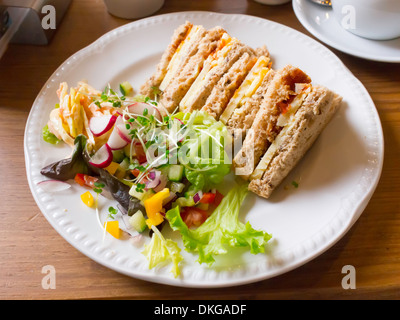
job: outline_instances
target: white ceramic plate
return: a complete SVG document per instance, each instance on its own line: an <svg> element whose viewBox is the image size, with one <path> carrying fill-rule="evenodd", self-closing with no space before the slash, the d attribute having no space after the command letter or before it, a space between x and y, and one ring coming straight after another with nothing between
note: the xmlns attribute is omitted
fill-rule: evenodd
<svg viewBox="0 0 400 320"><path fill-rule="evenodd" d="M264 19L243 15L234 15L204 12L182 12L148 18L125 25L106 34L91 45L75 54L59 67L44 86L34 103L26 125L25 140L25 150L27 177L34 197L39 207L52 226L73 246L92 259L109 268L130 276L154 282L186 287L218 287L238 285L273 277L293 269L316 257L333 245L346 233L364 210L379 180L383 159L383 138L380 121L374 105L367 91L334 54L318 42L290 28ZM56 91L60 82L65 81L74 86L82 79L86 79L95 87L101 89L109 82L114 87L127 79L137 88L151 75L175 28L186 20L209 27L220 25L226 28L230 34L254 47L266 44L270 51L276 69L290 63L300 67L310 75L314 82L325 85L343 96L343 106L306 156L268 201L251 194L246 199L239 218L243 221L250 221L255 228L271 233L273 238L267 247L266 254L253 255L237 250L225 256L219 256L212 268L196 263L197 256L182 250L185 261L181 266L182 275L176 279L171 275L169 265L149 270L147 262L141 251L128 242L114 239L110 236L104 239L93 210L85 207L78 196L86 190L74 184L68 192L48 194L42 191L36 184L44 179L39 170L50 163L69 156L70 149L64 146L54 147L41 139L41 129L46 123L50 111L57 102ZM116 203L111 200L104 200L99 204L105 208ZM169 232L166 236L179 241L179 235ZM290 187L293 180L299 181L299 188Z"/></svg>
<svg viewBox="0 0 400 320"><path fill-rule="evenodd" d="M332 47L336 49L351 55L369 60L384 62L396 63L400 63L400 38L384 41L371 40L356 36L342 28L334 16L331 8L318 5L308 0L293 0L293 9L298 19L307 30L317 38Z"/></svg>

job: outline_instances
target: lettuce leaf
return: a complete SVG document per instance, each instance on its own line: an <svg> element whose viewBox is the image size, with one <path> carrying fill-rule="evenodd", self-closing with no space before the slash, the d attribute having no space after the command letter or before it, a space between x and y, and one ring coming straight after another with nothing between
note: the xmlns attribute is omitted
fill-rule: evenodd
<svg viewBox="0 0 400 320"><path fill-rule="evenodd" d="M178 277L180 273L179 263L183 258L180 253L180 249L176 242L170 239L165 239L157 228L153 226L152 229L154 232L151 239L150 244L146 245L144 251L142 252L147 258L149 262L149 268L151 269L155 267L161 263L168 260L172 262L173 266L171 271L174 277Z"/></svg>
<svg viewBox="0 0 400 320"><path fill-rule="evenodd" d="M43 127L42 132L42 134L43 140L51 144L57 145L61 140L59 139L52 133L50 131L47 124Z"/></svg>
<svg viewBox="0 0 400 320"><path fill-rule="evenodd" d="M92 170L91 169L86 162L84 158L83 152L85 148L87 140L86 136L81 134L76 137L74 141L74 149L71 157L53 163L41 169L41 174L51 179L54 179L64 181L74 178L77 173L92 174Z"/></svg>
<svg viewBox="0 0 400 320"><path fill-rule="evenodd" d="M172 229L180 232L186 251L199 253L198 263L205 263L210 265L215 262L214 255L227 254L229 247L249 247L252 254L256 254L264 252L265 244L271 239L271 235L263 231L255 230L248 221L245 225L238 220L239 210L247 194L247 184L236 186L228 192L220 204L213 213L201 226L196 229L189 229L180 216L180 211L178 206L166 212L166 217Z"/></svg>
<svg viewBox="0 0 400 320"><path fill-rule="evenodd" d="M210 165L209 166L201 165L194 168L185 167L185 175L188 181L194 186L196 190L200 190L207 191L211 189L216 185L222 182L224 178L230 171L230 165L219 164L219 165Z"/></svg>
<svg viewBox="0 0 400 320"><path fill-rule="evenodd" d="M225 125L221 122L216 120L206 112L196 111L190 114L178 113L173 117L179 119L184 123L184 129L182 133L184 136L183 144L178 153L179 162L185 166L185 175L189 182L198 190L208 191L216 185L223 181L224 177L231 171L231 162L225 149L225 146L231 146L231 137Z"/></svg>

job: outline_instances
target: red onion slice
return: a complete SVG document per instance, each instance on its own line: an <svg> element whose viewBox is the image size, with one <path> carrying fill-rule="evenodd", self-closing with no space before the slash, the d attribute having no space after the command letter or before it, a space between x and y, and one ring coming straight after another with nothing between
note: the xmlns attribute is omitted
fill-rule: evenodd
<svg viewBox="0 0 400 320"><path fill-rule="evenodd" d="M203 192L201 190L197 192L193 197L194 202L197 203L200 201L203 196Z"/></svg>
<svg viewBox="0 0 400 320"><path fill-rule="evenodd" d="M149 189L153 189L157 187L160 184L161 180L161 172L157 170L153 171L150 171L148 175L148 180L146 183L146 188Z"/></svg>
<svg viewBox="0 0 400 320"><path fill-rule="evenodd" d="M159 192L165 188L167 184L168 180L168 179L165 175L161 175L160 178L160 183L154 188L153 188L155 192Z"/></svg>

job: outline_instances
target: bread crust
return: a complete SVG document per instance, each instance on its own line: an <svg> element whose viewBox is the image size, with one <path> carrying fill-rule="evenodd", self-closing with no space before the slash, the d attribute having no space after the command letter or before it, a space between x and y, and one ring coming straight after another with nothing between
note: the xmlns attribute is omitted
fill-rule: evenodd
<svg viewBox="0 0 400 320"><path fill-rule="evenodd" d="M141 86L140 93L153 99L154 97L154 87L159 87L167 72L168 66L172 58L179 46L184 40L193 26L193 24L187 21L181 25L175 30L170 43L167 48L164 52L157 66L154 74Z"/></svg>
<svg viewBox="0 0 400 320"><path fill-rule="evenodd" d="M239 136L242 141L246 135L247 130L251 128L257 113L259 110L261 102L265 99L266 92L276 72L274 70L270 69L264 78L261 84L254 94L254 95L245 100L242 104L235 109L226 124L227 128L234 136L239 138Z"/></svg>
<svg viewBox="0 0 400 320"><path fill-rule="evenodd" d="M303 105L295 115L295 125L286 134L275 155L269 165L260 179L252 180L249 185L249 190L264 198L269 198L274 189L281 183L308 151L337 111L343 98L323 86L314 86L311 93L307 97Z"/></svg>
<svg viewBox="0 0 400 320"><path fill-rule="evenodd" d="M205 83L200 89L195 96L192 96L190 101L186 104L184 106L180 105L180 110L184 112L191 112L195 110L200 110L205 104L213 89L217 84L218 82L223 76L243 54L247 52L249 54L254 55L255 53L253 49L248 47L239 41L233 44L225 59L223 64L214 67L208 72L206 76Z"/></svg>
<svg viewBox="0 0 400 320"><path fill-rule="evenodd" d="M295 83L310 83L311 79L301 69L288 65L276 72L267 90L265 99L262 102L251 127L244 140L242 148L234 158L233 161L235 167L240 168L246 167L249 174L243 174L242 177L247 180L252 171L256 167L262 156L264 154L279 132L279 129L276 125L278 118L281 113L279 103L288 100L290 96L295 94Z"/></svg>
<svg viewBox="0 0 400 320"><path fill-rule="evenodd" d="M205 104L202 108L201 111L207 112L217 120L219 120L220 115L222 114L234 93L241 84L250 70L253 66L257 59L255 55L251 55L247 52L243 54L223 76L218 82L216 86L212 90Z"/></svg>
<svg viewBox="0 0 400 320"><path fill-rule="evenodd" d="M211 53L215 51L218 46L220 40L225 31L222 27L216 27L214 29L208 30L202 39L196 45L197 48L195 53L189 58L162 94L161 102L166 109L170 112L175 111L179 105L180 102L193 83L203 67L204 62Z"/></svg>

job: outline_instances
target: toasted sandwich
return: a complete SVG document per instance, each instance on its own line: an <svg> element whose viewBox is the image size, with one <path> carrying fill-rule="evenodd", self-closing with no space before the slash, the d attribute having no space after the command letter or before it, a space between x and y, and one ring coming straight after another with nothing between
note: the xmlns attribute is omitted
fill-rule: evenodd
<svg viewBox="0 0 400 320"><path fill-rule="evenodd" d="M249 181L249 190L267 199L274 190L296 165L312 145L339 108L342 98L338 95L325 87L311 84L310 78L301 70L290 66L286 66L276 74L270 86L266 97L254 121L251 129L243 143L242 150L235 156L234 165L242 171L240 175Z"/></svg>

